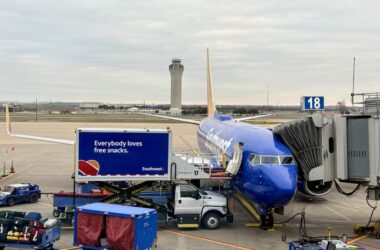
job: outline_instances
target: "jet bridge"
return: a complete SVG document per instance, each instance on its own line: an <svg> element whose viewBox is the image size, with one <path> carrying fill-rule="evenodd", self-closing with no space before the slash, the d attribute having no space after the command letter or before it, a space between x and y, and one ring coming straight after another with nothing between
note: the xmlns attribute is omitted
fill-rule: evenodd
<svg viewBox="0 0 380 250"><path fill-rule="evenodd" d="M380 200L380 121L378 116L366 115L347 115L327 116L323 114L317 114L279 126L273 131L280 135L285 142L291 149L300 169L300 177L306 191L311 194L316 195L324 195L330 190L335 179L345 182L359 184L363 186L368 186L368 199L376 200Z"/></svg>

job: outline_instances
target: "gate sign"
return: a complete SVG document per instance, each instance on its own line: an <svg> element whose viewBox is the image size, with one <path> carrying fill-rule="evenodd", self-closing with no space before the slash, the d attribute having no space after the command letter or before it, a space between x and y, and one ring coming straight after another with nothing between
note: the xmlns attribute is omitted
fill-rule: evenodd
<svg viewBox="0 0 380 250"><path fill-rule="evenodd" d="M142 180L146 179L153 180L167 180L170 178L171 146L171 135L170 131L164 130L153 130L141 129L137 130L113 129L77 129L76 162L76 167L75 176L77 181L111 181Z"/></svg>
<svg viewBox="0 0 380 250"><path fill-rule="evenodd" d="M301 99L301 106L302 110L324 110L324 97L322 96L303 96Z"/></svg>

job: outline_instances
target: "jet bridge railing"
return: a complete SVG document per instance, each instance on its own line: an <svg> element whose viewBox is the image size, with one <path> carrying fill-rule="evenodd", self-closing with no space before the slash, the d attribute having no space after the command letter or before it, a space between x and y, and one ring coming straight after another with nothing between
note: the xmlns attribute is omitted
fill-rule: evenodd
<svg viewBox="0 0 380 250"><path fill-rule="evenodd" d="M370 93L353 93L351 94L352 100L351 100L353 105L362 105L362 110L360 111L364 114L368 114L376 116L378 119L380 116L380 92L372 92Z"/></svg>

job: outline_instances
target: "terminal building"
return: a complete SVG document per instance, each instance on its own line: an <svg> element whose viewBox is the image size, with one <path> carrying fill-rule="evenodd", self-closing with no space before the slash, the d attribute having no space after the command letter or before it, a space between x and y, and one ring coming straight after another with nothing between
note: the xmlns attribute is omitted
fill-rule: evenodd
<svg viewBox="0 0 380 250"><path fill-rule="evenodd" d="M170 114L173 115L180 115L181 113L181 106L182 84L182 75L184 70L184 66L181 63L181 59L172 59L172 63L173 64L169 65L169 69L171 76L171 101Z"/></svg>

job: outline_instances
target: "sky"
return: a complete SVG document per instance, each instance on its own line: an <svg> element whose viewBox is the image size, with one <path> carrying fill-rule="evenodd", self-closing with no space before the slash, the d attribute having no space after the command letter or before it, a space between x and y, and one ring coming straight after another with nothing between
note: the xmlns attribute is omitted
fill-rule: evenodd
<svg viewBox="0 0 380 250"><path fill-rule="evenodd" d="M266 104L269 88L269 103L273 105L299 104L301 96L315 95L324 96L327 104L333 105L342 100L349 104L352 88L352 75L353 57L356 57L356 92L380 91L380 2L363 0L308 0L266 1L194 0L190 1L174 0L138 0L71 1L46 0L0 1L0 100L29 101L92 101L123 103L152 103L161 104L170 102L170 76L168 68L172 58L181 58L184 66L182 99L184 104L206 104L206 48L210 49L213 78L214 98L217 104L233 104L256 105Z"/></svg>

